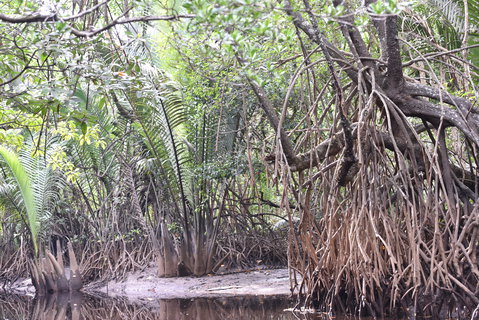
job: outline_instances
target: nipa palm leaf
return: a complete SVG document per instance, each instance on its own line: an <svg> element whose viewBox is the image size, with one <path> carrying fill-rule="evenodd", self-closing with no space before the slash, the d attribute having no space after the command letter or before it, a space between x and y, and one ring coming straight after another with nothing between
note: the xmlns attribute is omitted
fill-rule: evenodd
<svg viewBox="0 0 479 320"><path fill-rule="evenodd" d="M20 190L27 217L28 226L30 230L34 247L35 253L38 254L38 233L39 227L37 209L34 197L34 189L33 191L31 180L17 154L3 146L0 146L0 155L3 159L10 170Z"/></svg>

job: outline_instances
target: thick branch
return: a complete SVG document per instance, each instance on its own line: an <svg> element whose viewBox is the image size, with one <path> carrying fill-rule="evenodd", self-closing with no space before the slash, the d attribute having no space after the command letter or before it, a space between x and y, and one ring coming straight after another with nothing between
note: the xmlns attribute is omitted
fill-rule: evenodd
<svg viewBox="0 0 479 320"><path fill-rule="evenodd" d="M471 125L455 110L450 109L445 106L437 105L427 101L416 99L412 97L401 96L403 97L396 102L403 113L407 116L414 116L430 122L437 126L443 120L446 126L454 126L464 133L473 143L479 146L479 134L476 132L479 122L475 120Z"/></svg>
<svg viewBox="0 0 479 320"><path fill-rule="evenodd" d="M386 61L387 61L388 57L387 47L385 42L380 39L385 39L386 37L385 20L383 16L379 15L371 14L372 21L377 31L380 41L381 51L381 60ZM363 4L367 7L372 4L376 2L376 0L365 0Z"/></svg>
<svg viewBox="0 0 479 320"><path fill-rule="evenodd" d="M290 169L293 171L302 171L317 166L322 161L328 157L337 155L345 148L344 139L344 131L341 131L321 143L312 151L298 155L298 161L296 165ZM376 134L381 137L385 147L390 150L395 151L395 145L403 152L412 147L404 141L397 141L393 142L391 134L384 132L377 131ZM350 125L353 129L351 133L351 138L355 140L357 137L357 123Z"/></svg>
<svg viewBox="0 0 479 320"><path fill-rule="evenodd" d="M66 17L60 17L56 12L47 15L37 14L27 16L15 17L9 16L4 14L0 14L0 21L14 24L29 23L41 23L65 21L73 21L76 19L93 12L101 6L106 4L109 0L107 0L95 6L78 14ZM184 14L180 15L156 16L147 16L128 18L123 19L119 18L115 19L104 27L88 31L78 30L72 27L72 31L76 36L83 37L90 37L105 31L117 25L126 24L136 22L161 21L165 21L178 20L182 18L193 18L197 15L189 14Z"/></svg>
<svg viewBox="0 0 479 320"><path fill-rule="evenodd" d="M386 85L388 90L396 90L396 89L400 90L404 82L402 67L402 61L400 53L400 47L398 38L397 15L389 15L386 17L385 34L385 39L380 39L381 41L385 41L385 47L387 51L387 64Z"/></svg>
<svg viewBox="0 0 479 320"><path fill-rule="evenodd" d="M337 155L344 150L345 144L344 131L342 130L323 142L318 145L312 150L306 153L299 154L296 159L296 163L294 165L290 166L290 170L294 172L301 171L311 168L316 167L320 162L324 160L328 157ZM357 124L352 124L351 139L357 139ZM275 161L275 155L270 155L264 160L271 161Z"/></svg>
<svg viewBox="0 0 479 320"><path fill-rule="evenodd" d="M49 22L61 21L61 19L57 16L57 12L49 15L41 15L39 14L20 17L13 17L2 14L0 14L0 21L16 24L27 23Z"/></svg>
<svg viewBox="0 0 479 320"><path fill-rule="evenodd" d="M298 171L302 171L311 168L315 167L322 161L328 157L336 155L340 153L344 148L344 135L343 130L330 138L324 141L314 148L315 149L307 153L298 155L298 161L296 165L290 168L292 172ZM356 138L357 130L353 130L352 135L353 140Z"/></svg>
<svg viewBox="0 0 479 320"><path fill-rule="evenodd" d="M472 191L475 192L479 178L476 174L475 176L471 171L468 171L456 165L450 163L451 169L454 174L458 179L460 181L467 187Z"/></svg>
<svg viewBox="0 0 479 320"><path fill-rule="evenodd" d="M284 0L284 7L287 14L293 18L293 22L296 27L301 30L314 42L319 45L321 45L321 40L324 44L328 52L331 56L344 70L350 79L356 84L358 80L357 71L353 70L345 61L347 61L343 54L333 45L325 39L320 39L316 33L313 27L304 20L300 13L293 10L290 0Z"/></svg>
<svg viewBox="0 0 479 320"><path fill-rule="evenodd" d="M345 148L344 131L340 131L328 139L322 142L309 152L298 155L298 160L296 164L290 168L292 172L301 171L315 167L322 161L329 157L334 156L342 152ZM397 141L393 143L391 135L389 133L377 131L376 133L382 140L386 148L395 151L395 144L402 152L408 149L407 143L403 141ZM350 126L352 127L351 138L355 140L357 139L357 123L355 123ZM274 156L270 156L265 160L270 161L274 160Z"/></svg>
<svg viewBox="0 0 479 320"><path fill-rule="evenodd" d="M386 37L385 20L383 17L377 16L372 16L372 20L375 27L377 31L379 38L380 39L385 39ZM386 61L388 60L388 53L386 43L385 41L380 41L381 53L381 60Z"/></svg>
<svg viewBox="0 0 479 320"><path fill-rule="evenodd" d="M84 16L93 12L103 5L107 4L111 0L106 0L90 8L75 15L70 16L66 17L58 17L57 12L46 15L39 14L35 14L22 17L13 17L2 14L0 14L0 21L17 24L22 23L30 23L45 22L66 21L70 21Z"/></svg>
<svg viewBox="0 0 479 320"><path fill-rule="evenodd" d="M277 133L278 133L283 151L286 157L287 161L289 165L293 165L297 162L297 158L290 140L287 134L284 130L280 125L279 120L272 103L269 99L266 93L262 87L258 85L254 80L248 79L251 86L253 90L259 101L262 108L265 112L268 119L270 123Z"/></svg>
<svg viewBox="0 0 479 320"><path fill-rule="evenodd" d="M351 51L356 53L360 61L363 65L368 67L372 70L376 70L375 64L369 51L357 27L355 26L354 21L355 16L348 9L345 15L338 19L344 37L350 40L348 42L350 46ZM338 0L335 0L333 5L338 6L342 1Z"/></svg>
<svg viewBox="0 0 479 320"><path fill-rule="evenodd" d="M479 110L472 105L467 99L455 96L443 90L420 84L407 84L405 89L407 93L413 96L418 96L425 97L437 100L448 104L457 107L464 115L466 117L471 113L475 114L479 114Z"/></svg>

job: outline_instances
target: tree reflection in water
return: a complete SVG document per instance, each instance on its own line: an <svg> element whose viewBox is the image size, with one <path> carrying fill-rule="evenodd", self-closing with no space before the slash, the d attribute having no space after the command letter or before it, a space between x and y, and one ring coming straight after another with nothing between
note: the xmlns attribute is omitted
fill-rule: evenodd
<svg viewBox="0 0 479 320"><path fill-rule="evenodd" d="M221 320L225 319L244 320L338 320L356 319L367 320L369 318L345 317L329 317L323 314L302 314L284 310L295 304L286 297L281 296L275 297L244 297L208 298L160 300L146 299L142 301L131 302L126 299L114 299L106 297L102 298L79 294L51 295L33 299L28 297L11 295L0 295L0 319L17 320L138 320Z"/></svg>
<svg viewBox="0 0 479 320"><path fill-rule="evenodd" d="M120 319L139 320L204 320L243 319L275 319L282 320L297 319L291 312L283 311L293 304L285 297L250 297L216 298L178 299L168 300L148 300L132 303L125 299L100 298L76 294L78 295L51 295L44 297L30 298L10 295L6 296L0 296L0 319L19 320L67 320L116 320Z"/></svg>

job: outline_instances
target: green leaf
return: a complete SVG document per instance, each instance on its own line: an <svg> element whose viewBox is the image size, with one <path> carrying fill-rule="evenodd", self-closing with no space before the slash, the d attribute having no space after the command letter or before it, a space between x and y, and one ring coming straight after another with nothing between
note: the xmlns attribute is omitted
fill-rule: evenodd
<svg viewBox="0 0 479 320"><path fill-rule="evenodd" d="M30 179L23 165L16 154L12 151L3 146L0 146L0 156L3 158L10 169L20 190L27 215L27 220L31 232L35 253L38 254L38 219L33 190Z"/></svg>
<svg viewBox="0 0 479 320"><path fill-rule="evenodd" d="M81 125L81 130L84 136L87 132L88 127L87 124L85 122L82 122Z"/></svg>

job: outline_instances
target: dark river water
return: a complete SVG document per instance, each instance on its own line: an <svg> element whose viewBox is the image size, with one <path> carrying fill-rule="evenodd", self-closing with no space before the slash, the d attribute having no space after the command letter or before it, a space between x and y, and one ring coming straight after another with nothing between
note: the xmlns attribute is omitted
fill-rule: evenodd
<svg viewBox="0 0 479 320"><path fill-rule="evenodd" d="M346 319L360 319L358 318L328 317L324 315L306 315L284 310L294 306L294 302L286 297L245 297L223 298L206 298L139 301L132 303L125 299L96 298L84 295L74 296L51 296L47 299L36 299L11 295L0 295L0 319L9 320L98 320L148 320L190 320L257 319L295 320L300 319L308 320L323 319L337 320Z"/></svg>

